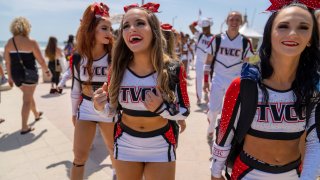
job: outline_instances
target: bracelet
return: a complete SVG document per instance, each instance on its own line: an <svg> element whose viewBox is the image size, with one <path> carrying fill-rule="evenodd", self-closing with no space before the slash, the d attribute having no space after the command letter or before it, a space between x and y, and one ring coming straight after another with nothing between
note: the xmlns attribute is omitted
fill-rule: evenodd
<svg viewBox="0 0 320 180"><path fill-rule="evenodd" d="M209 82L209 75L208 74L204 74L204 82L207 83Z"/></svg>
<svg viewBox="0 0 320 180"><path fill-rule="evenodd" d="M211 70L211 65L205 64L203 65L204 71L210 72Z"/></svg>

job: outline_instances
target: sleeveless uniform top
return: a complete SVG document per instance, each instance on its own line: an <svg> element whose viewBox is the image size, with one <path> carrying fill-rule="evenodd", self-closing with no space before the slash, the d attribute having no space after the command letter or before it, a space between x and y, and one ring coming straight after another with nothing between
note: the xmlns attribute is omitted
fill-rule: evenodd
<svg viewBox="0 0 320 180"><path fill-rule="evenodd" d="M240 34L233 39L230 39L226 33L221 33L221 42L215 60L214 69L214 73L224 76L230 76L233 78L240 75L241 69L243 62L242 57L243 51L244 53L245 51L243 59L244 58L251 56L250 45L248 45L246 49L243 49L243 39L244 37ZM214 55L215 55L216 47L216 43L215 38L210 45L206 50L209 54Z"/></svg>
<svg viewBox="0 0 320 180"><path fill-rule="evenodd" d="M198 32L194 33L195 37L198 41L196 44L195 50L196 58L197 62L205 63L205 62L207 58L207 54L206 50L208 46L213 35L209 34L211 35L207 36ZM200 35L201 37L199 40Z"/></svg>
<svg viewBox="0 0 320 180"><path fill-rule="evenodd" d="M107 122L111 122L115 120L113 118L103 117L105 118L100 117L98 113L94 109L91 99L94 91L101 87L107 80L108 56L108 54L106 54L100 58L93 61L92 67L93 73L93 77L89 83L89 76L86 68L87 62L87 58L82 58L79 64L79 70L77 67L74 73L74 84L71 92L72 106L72 111L73 115L77 115L78 119L85 120L96 121Z"/></svg>
<svg viewBox="0 0 320 180"><path fill-rule="evenodd" d="M150 117L161 116L166 119L171 120L182 120L186 119L190 112L190 105L187 90L187 86L185 78L186 75L183 66L179 66L174 70L179 73L177 77L178 81L175 85L175 92L176 100L173 104L165 101L153 112L149 111L144 105L143 102L145 101L146 93L149 92L157 93L156 90L158 73L154 72L144 76L140 76L136 74L131 70L127 67L120 85L118 100L121 107L116 110L110 108L110 104L108 102L103 111L97 112L103 117L107 116L110 117L115 117L119 113L119 109L122 109L122 112L129 115L139 117Z"/></svg>
<svg viewBox="0 0 320 180"><path fill-rule="evenodd" d="M276 90L266 86L269 96L268 104L263 103L263 94L260 88L258 88L258 95L259 93L257 108L251 127L248 132L248 134L258 137L267 139L284 140L297 139L302 135L305 130L306 126L306 119L300 119L296 113L294 107L294 100L295 102L294 94L292 90L282 91Z"/></svg>

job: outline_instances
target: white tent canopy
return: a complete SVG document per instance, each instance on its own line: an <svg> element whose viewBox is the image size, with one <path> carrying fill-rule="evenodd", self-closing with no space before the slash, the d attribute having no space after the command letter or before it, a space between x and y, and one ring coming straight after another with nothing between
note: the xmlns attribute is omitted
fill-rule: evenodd
<svg viewBox="0 0 320 180"><path fill-rule="evenodd" d="M263 35L259 33L253 29L248 26L248 23L245 23L239 30L240 33L248 37L255 38L261 38L262 36Z"/></svg>
<svg viewBox="0 0 320 180"><path fill-rule="evenodd" d="M123 16L125 14L113 14L115 15L111 15L110 18L112 24L120 24Z"/></svg>

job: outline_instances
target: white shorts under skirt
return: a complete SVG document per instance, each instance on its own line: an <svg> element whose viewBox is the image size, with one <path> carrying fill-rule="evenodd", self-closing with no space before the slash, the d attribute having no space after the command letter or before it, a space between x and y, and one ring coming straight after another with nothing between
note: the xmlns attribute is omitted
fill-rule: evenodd
<svg viewBox="0 0 320 180"><path fill-rule="evenodd" d="M168 162L175 161L176 159L175 149L176 145L176 137L174 134L174 130L171 124L169 123L162 128L153 131L147 132L142 132L136 131L128 127L121 122L117 122L115 126L114 158L118 160L137 162Z"/></svg>

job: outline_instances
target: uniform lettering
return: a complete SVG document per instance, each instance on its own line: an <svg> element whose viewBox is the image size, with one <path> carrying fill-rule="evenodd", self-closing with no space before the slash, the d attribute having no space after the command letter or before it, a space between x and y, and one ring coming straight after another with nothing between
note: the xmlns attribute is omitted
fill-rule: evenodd
<svg viewBox="0 0 320 180"><path fill-rule="evenodd" d="M278 103L276 104L270 104L266 105L262 104L258 104L257 109L259 116L258 122L267 122L270 120L275 123L281 123L284 121L291 123L296 123L300 121L294 109L294 105L290 103L291 104L286 104Z"/></svg>
<svg viewBox="0 0 320 180"><path fill-rule="evenodd" d="M224 47L220 47L220 54L223 55L232 56L239 57L240 55L241 50L240 49L228 48Z"/></svg>
<svg viewBox="0 0 320 180"><path fill-rule="evenodd" d="M107 68L108 67L100 66L95 66L97 67L93 67L93 75L96 76L106 76ZM87 71L86 67L83 66L82 69L83 67L83 75L87 75Z"/></svg>
<svg viewBox="0 0 320 180"><path fill-rule="evenodd" d="M129 99L132 103L136 103L143 102L145 101L146 94L151 91L152 92L155 94L156 94L156 90L155 87L136 87L132 86L134 87L121 87L120 90L120 94L122 94L121 99L122 102L129 102Z"/></svg>

